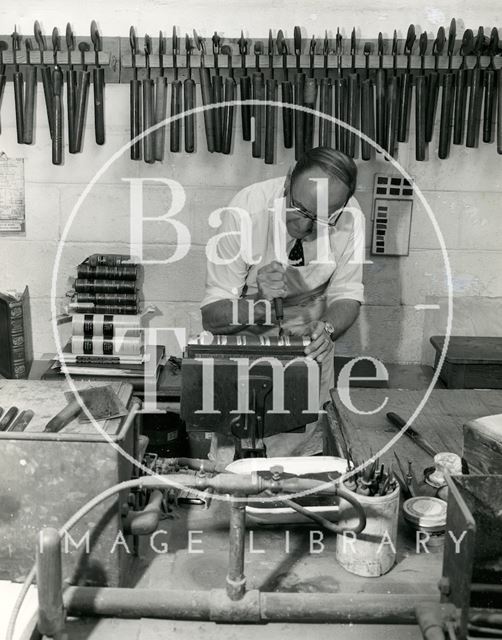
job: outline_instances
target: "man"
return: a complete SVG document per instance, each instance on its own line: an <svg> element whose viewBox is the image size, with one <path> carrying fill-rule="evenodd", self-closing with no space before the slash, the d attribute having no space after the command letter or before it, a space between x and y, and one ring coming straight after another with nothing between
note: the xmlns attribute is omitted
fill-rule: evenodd
<svg viewBox="0 0 502 640"><path fill-rule="evenodd" d="M275 298L284 298L284 327L290 334L311 336L311 341L304 354L315 359L321 366L320 407L329 399L329 390L334 384L333 344L356 320L363 297L362 266L364 247L364 229L362 213L353 195L356 187L357 169L352 159L340 152L327 147L318 147L305 153L285 178L276 178L252 185L239 192L231 202L223 217L218 244L218 258L207 262L206 296L201 304L203 328L215 334L277 332L277 326L267 326L266 304L249 305L249 301L271 301ZM307 426L304 434L281 434L265 439L268 456L287 455L313 455L322 451L322 433L315 423ZM251 251L244 255L239 238L246 217L250 225ZM254 317L250 317L250 309L254 310Z"/></svg>

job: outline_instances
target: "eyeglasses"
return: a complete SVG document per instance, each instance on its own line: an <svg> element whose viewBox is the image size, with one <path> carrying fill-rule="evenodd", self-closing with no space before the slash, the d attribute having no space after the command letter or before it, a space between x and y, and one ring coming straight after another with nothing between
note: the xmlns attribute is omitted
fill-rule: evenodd
<svg viewBox="0 0 502 640"><path fill-rule="evenodd" d="M350 199L350 195L344 204L338 209L328 216L327 220L322 219L318 219L316 215L314 215L308 211L301 205L295 202L290 191L287 192L290 206L286 209L294 211L303 217L309 219L312 223L324 225L331 227L335 227L340 217L344 211Z"/></svg>

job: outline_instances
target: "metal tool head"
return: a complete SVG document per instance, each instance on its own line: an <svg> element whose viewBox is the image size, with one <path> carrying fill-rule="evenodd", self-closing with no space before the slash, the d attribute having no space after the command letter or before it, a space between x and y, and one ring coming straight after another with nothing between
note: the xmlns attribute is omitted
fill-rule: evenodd
<svg viewBox="0 0 502 640"><path fill-rule="evenodd" d="M105 420L127 415L127 409L116 393L111 385L99 387L93 387L79 391L75 395L73 391L66 392L65 396L68 402L72 401L76 398L80 398L81 402L83 403L95 420ZM89 422L87 415L82 411L79 415L79 422Z"/></svg>
<svg viewBox="0 0 502 640"><path fill-rule="evenodd" d="M162 56L165 55L166 51L166 46L165 39L161 30L159 31L158 42L158 51L160 59L161 60L162 60ZM175 27L173 27L173 50L177 52L177 37L176 38L176 43L175 40L175 36L176 34ZM175 45L176 49L174 49Z"/></svg>
<svg viewBox="0 0 502 640"><path fill-rule="evenodd" d="M425 56L427 48L428 40L427 32L425 31L421 33L419 40L419 53L422 58Z"/></svg>
<svg viewBox="0 0 502 640"><path fill-rule="evenodd" d="M248 51L248 42L246 38L244 38L243 30L241 30L241 34L239 40L238 39L239 52L241 56L243 56L247 55Z"/></svg>
<svg viewBox="0 0 502 640"><path fill-rule="evenodd" d="M343 39L343 38L340 32L339 27L337 27L337 31L335 39L335 43L336 43L335 47L336 55L340 57L342 55Z"/></svg>
<svg viewBox="0 0 502 640"><path fill-rule="evenodd" d="M72 52L75 48L75 39L72 28L70 22L68 22L66 26L65 38L66 42L67 50Z"/></svg>
<svg viewBox="0 0 502 640"><path fill-rule="evenodd" d="M272 29L269 29L268 44L268 55L271 56L274 54L274 42L272 33Z"/></svg>
<svg viewBox="0 0 502 640"><path fill-rule="evenodd" d="M220 53L220 48L221 38L216 31L215 31L212 37L212 44L213 54L217 55L218 54Z"/></svg>
<svg viewBox="0 0 502 640"><path fill-rule="evenodd" d="M288 55L288 50L283 31L282 30L278 30L276 41L277 41L277 46L278 52L284 56Z"/></svg>
<svg viewBox="0 0 502 640"><path fill-rule="evenodd" d="M327 30L325 30L325 34L323 42L323 53L326 57L329 53L329 41L328 34Z"/></svg>
<svg viewBox="0 0 502 640"><path fill-rule="evenodd" d="M492 57L498 54L499 50L499 36L498 29L497 27L493 27L491 32L490 39L489 50L490 54Z"/></svg>
<svg viewBox="0 0 502 640"><path fill-rule="evenodd" d="M205 48L205 40L197 34L196 30L194 28L193 30L194 41L198 50L201 51L201 54L205 54L206 49Z"/></svg>
<svg viewBox="0 0 502 640"><path fill-rule="evenodd" d="M37 43L40 51L44 51L46 48L45 39L42 33L39 22L35 20L34 25L34 36Z"/></svg>
<svg viewBox="0 0 502 640"><path fill-rule="evenodd" d="M456 21L454 17L451 21L449 29L448 40L448 48L447 46L448 56L452 57L453 53L456 39Z"/></svg>
<svg viewBox="0 0 502 640"><path fill-rule="evenodd" d="M190 56L192 49L192 45L190 36L189 36L187 32L185 35L185 51L188 57L189 56Z"/></svg>
<svg viewBox="0 0 502 640"><path fill-rule="evenodd" d="M60 51L60 39L59 32L57 27L54 27L52 33L52 43L54 55L56 55L56 52Z"/></svg>
<svg viewBox="0 0 502 640"><path fill-rule="evenodd" d="M95 52L101 51L102 47L101 36L100 36L96 21L92 20L90 30L91 40L93 44Z"/></svg>
<svg viewBox="0 0 502 640"><path fill-rule="evenodd" d="M294 29L294 45L295 53L300 56L301 52L302 40L301 29L299 26L295 26Z"/></svg>
<svg viewBox="0 0 502 640"><path fill-rule="evenodd" d="M27 55L27 60L29 64L29 60L30 52L33 51L33 46L30 38L26 38L25 41L25 48Z"/></svg>
<svg viewBox="0 0 502 640"><path fill-rule="evenodd" d="M136 55L137 51L137 39L134 26L130 26L129 36L129 40L131 51L131 53L133 57Z"/></svg>
<svg viewBox="0 0 502 640"><path fill-rule="evenodd" d="M145 34L144 39L144 51L146 59L146 65L148 69L150 65L150 60L149 60L152 50L151 37L147 34Z"/></svg>
<svg viewBox="0 0 502 640"><path fill-rule="evenodd" d="M393 35L392 46L392 50L391 52L394 57L396 57L398 52L398 47L397 30L394 30Z"/></svg>
<svg viewBox="0 0 502 640"><path fill-rule="evenodd" d="M381 58L383 55L384 51L383 36L382 32L379 32L378 37L378 46L377 44L378 56Z"/></svg>
<svg viewBox="0 0 502 640"><path fill-rule="evenodd" d="M12 40L13 51L15 52L20 50L21 46L21 42L22 38L21 38L20 34L17 33L17 28L15 27L14 31L11 36Z"/></svg>
<svg viewBox="0 0 502 640"><path fill-rule="evenodd" d="M474 35L472 29L466 29L463 34L461 47L460 50L460 54L464 57L469 54L473 51L474 43Z"/></svg>
<svg viewBox="0 0 502 640"><path fill-rule="evenodd" d="M227 62L230 75L232 74L232 61L233 51L230 45L226 44L221 47L221 54L227 56Z"/></svg>
<svg viewBox="0 0 502 640"><path fill-rule="evenodd" d="M407 55L411 55L414 44L416 40L416 35L415 26L412 24L410 24L407 33L404 50Z"/></svg>
<svg viewBox="0 0 502 640"><path fill-rule="evenodd" d="M474 52L478 57L482 54L485 43L484 29L481 25L478 29L478 32L475 38L474 43Z"/></svg>
<svg viewBox="0 0 502 640"><path fill-rule="evenodd" d="M316 40L315 35L313 35L310 41L309 48L309 52L311 56L316 54L315 53L315 52L317 44Z"/></svg>
<svg viewBox="0 0 502 640"><path fill-rule="evenodd" d="M262 42L261 41L257 41L259 42L254 43L254 48L253 48L255 56L256 55L260 55L263 53L264 47Z"/></svg>

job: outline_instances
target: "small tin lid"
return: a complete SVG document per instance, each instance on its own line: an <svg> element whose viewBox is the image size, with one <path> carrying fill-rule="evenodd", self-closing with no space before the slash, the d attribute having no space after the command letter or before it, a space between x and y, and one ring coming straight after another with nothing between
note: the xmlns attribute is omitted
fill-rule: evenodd
<svg viewBox="0 0 502 640"><path fill-rule="evenodd" d="M407 521L421 528L443 528L446 526L447 502L435 497L421 496L411 498L405 501L403 505L404 516Z"/></svg>

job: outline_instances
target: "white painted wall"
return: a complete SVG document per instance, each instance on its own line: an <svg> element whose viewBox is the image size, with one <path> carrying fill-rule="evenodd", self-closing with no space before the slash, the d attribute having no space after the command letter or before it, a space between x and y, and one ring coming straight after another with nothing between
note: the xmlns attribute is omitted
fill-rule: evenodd
<svg viewBox="0 0 502 640"><path fill-rule="evenodd" d="M199 117L198 153L169 155L163 164L148 165L129 161L128 152L114 162L88 196L69 229L62 253L57 288L59 310L77 263L93 252L127 252L129 212L127 177L170 177L180 181L187 190L187 204L179 218L191 229L192 247L186 258L173 265L148 266L145 270L144 293L147 301L155 304L164 312L156 324L183 326L191 333L200 329L199 303L202 297L205 265L204 248L208 238L216 232L206 224L210 211L227 203L239 188L254 181L285 174L293 158L291 153L280 152L277 165L269 166L251 156L249 145L242 142L238 117L233 154L229 157L206 153L202 121ZM322 34L326 27L333 32L339 24L347 33L356 24L359 37L375 37L380 29L388 36L396 27L403 36L410 22L435 33L440 23L447 27L452 16L456 16L459 31L482 24L488 29L501 23L501 2L437 2L418 7L415 2L358 3L344 1L266 1L188 2L152 0L140 3L54 2L49 3L23 2L0 7L0 23L8 34L16 24L21 33L31 33L36 18L48 34L56 24L62 33L69 19L77 34L88 33L91 19L96 19L103 34L126 36L132 23L140 36L145 32L155 35L160 27L169 35L174 22L181 34L194 28L206 36L216 30L232 38L243 28L250 37L266 36L269 28L283 28L289 36L295 24L303 25L307 33ZM96 170L129 140L129 86L108 85L106 89L106 145L98 148L93 139L92 110L88 115L84 152L77 156L66 155L65 165L57 168L50 163L51 151L41 87L38 94L36 144L30 147L16 145L13 91L10 82L5 91L1 119L0 150L11 157L25 157L27 221L26 238L0 238L0 289L21 288L28 283L31 291L36 354L54 351L50 305L51 274L59 242L73 206ZM431 158L426 164L414 161L414 144L401 145L399 160L416 180L435 213L447 247L453 273L454 296L463 297L461 309L483 314L475 298L492 298L491 309L502 297L502 267L500 207L502 188L502 157L497 155L494 145L481 144L478 150L453 147L449 161L436 159L437 138L430 146ZM390 361L419 362L431 327L438 332L434 311L417 310L414 306L446 293L445 272L438 241L432 225L419 201L414 204L410 257L402 258L375 258L365 271L367 301L359 321L339 343L337 351L356 355L363 353ZM385 161L360 162L359 199L369 221L374 172L391 172ZM148 256L168 256L175 238L162 225L150 224L144 228ZM154 183L147 188L146 212L156 216L167 206L165 189ZM463 321L455 329L458 334L469 329ZM490 332L490 325L483 323L483 332Z"/></svg>

